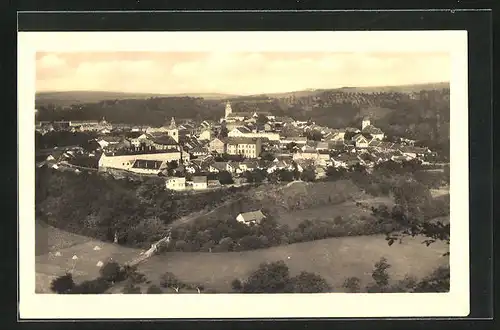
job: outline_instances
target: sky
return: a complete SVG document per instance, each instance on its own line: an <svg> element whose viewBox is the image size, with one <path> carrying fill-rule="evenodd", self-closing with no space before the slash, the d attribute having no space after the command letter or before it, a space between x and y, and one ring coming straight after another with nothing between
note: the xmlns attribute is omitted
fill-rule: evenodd
<svg viewBox="0 0 500 330"><path fill-rule="evenodd" d="M344 87L389 86L450 81L450 57L448 53L301 53L294 52L270 53L223 53L211 52L201 53L159 52L57 53L39 52L36 56L36 92L51 91L105 91L139 93L177 94L182 93L216 93L245 95L254 94L288 92L309 89L337 88Z"/></svg>

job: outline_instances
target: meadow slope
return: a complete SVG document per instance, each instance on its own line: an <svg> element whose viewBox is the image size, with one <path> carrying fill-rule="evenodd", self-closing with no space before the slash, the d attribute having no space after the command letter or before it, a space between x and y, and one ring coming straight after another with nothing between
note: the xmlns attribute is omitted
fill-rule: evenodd
<svg viewBox="0 0 500 330"><path fill-rule="evenodd" d="M53 227L37 223L36 230L37 240L37 253L35 257L35 270L36 276L35 281L35 289L37 293L46 293L50 292L50 282L57 276L64 275L66 271L72 271L75 282L79 283L85 280L89 280L94 279L99 276L99 268L96 264L100 261L105 262L111 259L122 264L137 258L142 250L124 247L116 244L107 243L82 236L73 234ZM76 254L77 260L72 259ZM93 250L97 246L99 250Z"/></svg>
<svg viewBox="0 0 500 330"><path fill-rule="evenodd" d="M448 258L441 255L448 250L448 246L443 243L436 243L428 247L421 243L423 238L407 238L400 244L388 245L383 236L377 236L365 236L334 238L257 250L241 252L211 253L193 252L177 252L154 256L139 266L139 270L154 284L158 284L161 275L166 272L171 272L186 283L202 284L207 288L214 289L220 292L229 292L231 289L230 282L236 278L244 279L263 262L270 262L280 260L284 260L290 269L292 275L305 271L317 273L326 279L337 292L342 291L342 285L345 278L352 276L360 277L362 288L371 282L371 273L374 264L382 257L386 257L392 266L389 271L393 281L402 280L407 273L419 278L426 276L437 267L448 263ZM121 287L117 286L110 292L121 292Z"/></svg>

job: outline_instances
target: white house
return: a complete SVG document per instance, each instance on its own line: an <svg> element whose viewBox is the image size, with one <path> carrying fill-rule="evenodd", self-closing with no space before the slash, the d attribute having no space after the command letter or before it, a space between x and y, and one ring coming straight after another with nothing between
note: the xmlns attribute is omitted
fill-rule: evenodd
<svg viewBox="0 0 500 330"><path fill-rule="evenodd" d="M199 137L199 140L202 141L210 141L212 138L212 131L210 129L206 129L204 130L203 130Z"/></svg>
<svg viewBox="0 0 500 330"><path fill-rule="evenodd" d="M369 144L370 141L362 134L361 133L357 133L352 139L355 143L356 148L367 148Z"/></svg>
<svg viewBox="0 0 500 330"><path fill-rule="evenodd" d="M247 225L254 224L260 224L260 223L265 217L261 210L257 210L259 211L253 211L244 213L240 213L236 218L236 220Z"/></svg>
<svg viewBox="0 0 500 330"><path fill-rule="evenodd" d="M194 176L192 180L192 185L194 190L203 190L208 188L207 176Z"/></svg>
<svg viewBox="0 0 500 330"><path fill-rule="evenodd" d="M185 177L168 177L166 181L166 188L172 190L177 190L177 191L186 189L186 181Z"/></svg>

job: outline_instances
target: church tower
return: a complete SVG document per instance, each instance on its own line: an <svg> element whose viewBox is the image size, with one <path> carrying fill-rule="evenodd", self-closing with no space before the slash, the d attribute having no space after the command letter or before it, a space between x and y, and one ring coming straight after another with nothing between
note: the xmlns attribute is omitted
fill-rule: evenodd
<svg viewBox="0 0 500 330"><path fill-rule="evenodd" d="M176 127L176 125L174 117L171 118L171 119L169 128L171 129L175 129Z"/></svg>
<svg viewBox="0 0 500 330"><path fill-rule="evenodd" d="M179 131L176 125L174 117L172 117L170 123L169 128L168 126L167 134L173 138L178 144L179 140Z"/></svg>
<svg viewBox="0 0 500 330"><path fill-rule="evenodd" d="M232 113L232 109L229 101L227 101L225 109L225 117L226 119L229 115L230 114Z"/></svg>
<svg viewBox="0 0 500 330"><path fill-rule="evenodd" d="M364 117L366 118L363 118L362 123L362 129L363 131L366 127L370 126L371 122L370 124L370 119L368 117Z"/></svg>

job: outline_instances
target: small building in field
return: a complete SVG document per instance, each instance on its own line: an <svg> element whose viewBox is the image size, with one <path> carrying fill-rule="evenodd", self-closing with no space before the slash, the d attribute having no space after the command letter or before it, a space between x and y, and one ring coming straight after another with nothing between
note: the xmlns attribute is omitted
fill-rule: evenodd
<svg viewBox="0 0 500 330"><path fill-rule="evenodd" d="M194 190L203 190L208 188L207 176L194 176L192 179L192 185Z"/></svg>
<svg viewBox="0 0 500 330"><path fill-rule="evenodd" d="M249 212L241 213L236 217L236 220L247 225L254 224L260 224L260 223L265 217L261 210L257 210L259 211L253 211Z"/></svg>

